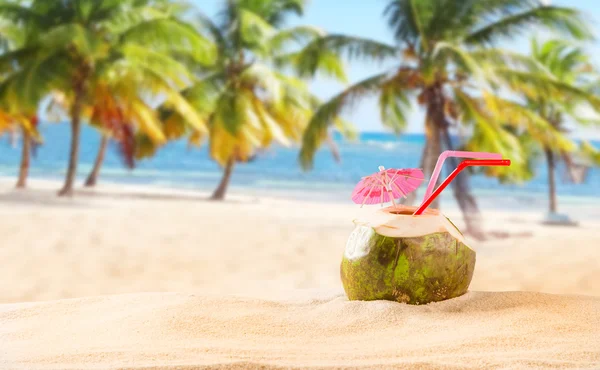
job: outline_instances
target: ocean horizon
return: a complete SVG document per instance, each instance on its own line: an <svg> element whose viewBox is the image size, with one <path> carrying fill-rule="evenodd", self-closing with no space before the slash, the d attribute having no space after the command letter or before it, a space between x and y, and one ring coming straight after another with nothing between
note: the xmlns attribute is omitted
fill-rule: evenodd
<svg viewBox="0 0 600 370"><path fill-rule="evenodd" d="M339 200L347 200L355 184L364 176L377 171L379 165L389 168L418 168L425 139L423 134L409 133L398 136L389 133L373 132L362 132L356 141L343 140L338 134L335 138L342 158L340 164L335 161L328 147L324 146L316 153L314 169L304 172L298 164L298 147L287 148L274 146L259 153L253 162L236 164L230 185L232 191L243 191L258 194L274 194L294 197ZM136 185L149 185L167 188L209 190L217 186L223 171L208 155L207 145L189 149L185 140L169 142L155 157L139 161L133 170L126 169L114 144L109 146L99 181ZM69 125L44 123L40 128L44 141L32 159L30 178L61 180L66 172L69 138ZM472 176L470 183L475 194L488 194L527 197L537 201L545 201L547 191L545 162L541 158L537 161L535 178L523 184L500 184L497 179L478 175ZM600 170L592 168L584 184L567 183L563 167L559 166L557 173L557 191L560 196L583 197L600 197ZM83 182L93 164L100 140L98 132L89 126L83 126L78 177ZM17 177L20 155L20 141L13 148L5 137L0 146L0 177Z"/></svg>

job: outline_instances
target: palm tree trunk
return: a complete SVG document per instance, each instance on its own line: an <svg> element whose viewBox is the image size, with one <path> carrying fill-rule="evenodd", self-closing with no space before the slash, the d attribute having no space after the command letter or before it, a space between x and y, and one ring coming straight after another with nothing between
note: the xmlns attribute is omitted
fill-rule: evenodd
<svg viewBox="0 0 600 370"><path fill-rule="evenodd" d="M100 145L93 168L86 180L85 185L87 187L93 187L96 185L99 174L103 163L108 142L108 138L106 135L102 135Z"/></svg>
<svg viewBox="0 0 600 370"><path fill-rule="evenodd" d="M438 158L441 153L441 144L439 138L439 128L435 127L431 127L431 135L428 135L426 147L425 155L423 159L423 170L425 175L425 179L430 179L434 170ZM430 205L429 207L439 209L440 207L440 199L438 196ZM441 181L441 178L438 178L434 187L435 190L439 185Z"/></svg>
<svg viewBox="0 0 600 370"><path fill-rule="evenodd" d="M232 156L228 161L225 167L222 179L216 190L214 192L211 197L212 200L222 200L224 199L231 176L235 161L235 158Z"/></svg>
<svg viewBox="0 0 600 370"><path fill-rule="evenodd" d="M84 98L85 80L83 79L75 84L75 97L71 111L71 138L69 160L65 182L63 187L58 194L60 196L73 196L73 188L76 176L79 150L81 126L81 114Z"/></svg>
<svg viewBox="0 0 600 370"><path fill-rule="evenodd" d="M20 167L18 179L16 186L16 188L22 189L26 187L30 164L31 144L31 138L29 134L23 129L22 136L22 150Z"/></svg>
<svg viewBox="0 0 600 370"><path fill-rule="evenodd" d="M427 103L427 113L426 130L430 147L425 159L425 172L426 176L430 176L442 151L441 136L443 137L445 149L453 151L453 147L449 132L449 123L444 112L445 98L441 87L434 85L427 90L425 96ZM483 238L483 234L479 225L479 211L475 199L470 193L470 189L468 183L468 173L462 172L452 183L454 195L462 212L466 225L467 230L476 238ZM450 157L449 162L455 169L458 165L458 160ZM436 204L437 199L431 205L432 208L439 208ZM441 182L439 177L434 189L438 187Z"/></svg>
<svg viewBox="0 0 600 370"><path fill-rule="evenodd" d="M548 174L549 196L549 210L552 214L557 212L556 182L555 177L555 159L554 154L551 149L545 147L545 153L547 161L548 169Z"/></svg>
<svg viewBox="0 0 600 370"><path fill-rule="evenodd" d="M426 94L428 102L426 112L425 132L426 136L426 145L424 151L424 155L422 159L423 171L426 179L430 179L436 165L438 158L442 151L440 136L440 129L441 125L440 114L442 114L441 119L443 119L443 108L438 108L440 104L435 87L431 87ZM431 208L440 209L440 199L436 198L430 205ZM441 179L438 179L434 188L435 189L440 183Z"/></svg>

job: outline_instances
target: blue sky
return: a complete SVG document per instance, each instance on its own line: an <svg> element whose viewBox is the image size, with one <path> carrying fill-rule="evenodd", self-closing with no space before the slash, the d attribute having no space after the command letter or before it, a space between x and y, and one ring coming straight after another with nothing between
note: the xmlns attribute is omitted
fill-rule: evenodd
<svg viewBox="0 0 600 370"><path fill-rule="evenodd" d="M319 27L330 33L340 33L370 38L383 41L392 42L392 37L382 16L383 10L387 2L386 0L310 0L305 16L300 19L293 19L289 25L306 24ZM346 115L361 131L383 131L375 99L364 100ZM600 20L600 0L553 0L551 4L575 7L583 11L592 21L597 31ZM352 63L347 68L350 83L359 81L371 75L378 73L390 66L372 64ZM310 84L314 92L320 97L325 99L337 93L343 88L341 84L324 79L318 79ZM204 14L213 17L218 11L222 0L192 0ZM409 120L408 132L421 132L423 125L423 114L416 108ZM528 52L528 39L520 40L511 40L509 46L520 52ZM592 135L600 139L600 128L576 132L577 136L587 136ZM589 48L591 53L600 57L600 44L596 43Z"/></svg>

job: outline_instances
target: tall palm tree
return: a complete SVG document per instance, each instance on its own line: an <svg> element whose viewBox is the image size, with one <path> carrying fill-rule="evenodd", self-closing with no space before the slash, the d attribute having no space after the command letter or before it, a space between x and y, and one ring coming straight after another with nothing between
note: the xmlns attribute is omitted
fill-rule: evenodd
<svg viewBox="0 0 600 370"><path fill-rule="evenodd" d="M89 122L99 130L101 138L93 166L84 183L86 187L94 187L97 182L105 157L109 142L116 139L114 133L107 129L111 120L117 119L123 122L135 123L140 116L139 112L133 116L125 117L130 112L135 112L136 108L131 106L126 110L119 101L128 102L134 100L140 102L138 98L129 96L114 96L107 88L97 91L98 95L94 94L95 98L92 112L94 119ZM124 158L127 166L132 168L136 157L136 146L141 142L137 138L141 135L150 140L150 146L158 147L165 143L166 137L154 123L158 123L158 116L149 110L155 108L148 106L144 101L143 106L154 116L152 124L137 124L135 137L121 143L128 143L132 146L128 150L121 145L121 155L127 154ZM154 3L155 10L162 17L173 17L177 19L182 19L193 10L189 4L182 2L163 0ZM148 91L141 90L135 93L146 96L146 101L153 100L148 98ZM136 81L127 81L123 86L136 86ZM176 58L183 55L179 50L171 53ZM183 74L191 78L188 72L184 70ZM198 64L198 61L192 58L193 64ZM122 84L124 79L120 78L118 82ZM197 121L191 123L197 126ZM127 133L133 134L132 130ZM182 110L182 114L187 113ZM133 92L130 88L129 93Z"/></svg>
<svg viewBox="0 0 600 370"><path fill-rule="evenodd" d="M18 178L16 186L18 189L26 188L31 160L31 154L35 147L41 143L41 136L38 130L38 120L36 110L34 106L28 106L20 103L10 88L12 79L8 78L0 82L0 136L6 133L14 135L20 135L21 139L21 155Z"/></svg>
<svg viewBox="0 0 600 370"><path fill-rule="evenodd" d="M21 48L0 57L0 64L19 65L14 78L14 85L21 99L37 104L45 96L54 90L64 92L69 103L68 111L71 118L71 137L69 161L65 183L58 195L71 195L77 170L81 123L86 106L92 106L94 85L105 78L119 79L122 74L132 74L137 82L151 88L152 93L165 92L170 104L191 116L190 120L202 131L202 123L180 95L173 91L173 86L182 86L186 81L185 68L172 57L170 53L185 54L201 63L207 62L213 57L214 51L209 43L187 24L169 15L157 11L157 6L166 2L158 0L32 0L28 6L8 1L0 5L0 15L16 23L24 23L28 29L26 42ZM129 136L124 125L117 126L120 135L119 139L128 140ZM138 117L142 122L151 122L154 117L148 114Z"/></svg>
<svg viewBox="0 0 600 370"><path fill-rule="evenodd" d="M14 67L9 65L4 65L0 73L1 78L0 87L2 94L2 106L0 114L0 134L7 132L14 134L20 132L22 143L22 147L18 178L16 188L25 188L29 171L32 146L34 140L39 140L39 134L37 131L37 118L34 106L28 108L23 105L19 105L11 93L7 88L6 83L10 81L9 76L14 71ZM18 48L25 41L24 30L20 25L15 25L5 21L0 21L0 54L8 53Z"/></svg>
<svg viewBox="0 0 600 370"><path fill-rule="evenodd" d="M171 88L169 81L163 81L163 77L158 75L159 70L150 70L142 68L125 68L116 73L115 67L111 67L109 74L98 74L90 83L90 96L94 97L82 108L82 115L101 135L100 146L92 170L86 180L86 186L92 186L96 183L108 144L109 139L119 144L119 152L127 167L132 169L135 165L137 140L138 135L143 135L150 141L151 145L158 147L166 143L167 138L162 130L163 126L159 114L150 102L160 95L165 104L179 114L184 115L189 118L186 122L191 128L200 132L206 133L207 129L188 103L184 99L178 90L184 86L182 82ZM54 101L64 112L72 103L62 95ZM180 69L179 74L192 78L182 65L178 65L176 69ZM175 67L166 65L164 69L169 70Z"/></svg>
<svg viewBox="0 0 600 370"><path fill-rule="evenodd" d="M8 113L0 110L0 136L6 133L13 133L20 130L22 141L21 157L18 178L16 186L17 188L21 189L26 187L30 164L31 153L34 144L40 142L41 138L37 129L37 119L36 115L28 116L21 113Z"/></svg>
<svg viewBox="0 0 600 370"><path fill-rule="evenodd" d="M278 57L294 49L295 45L302 45L323 35L320 30L305 26L283 29L288 16L294 14L299 15L303 12L305 0L230 0L225 2L218 24L199 14L199 29L217 46L217 61L211 66L197 71L198 79L192 87L184 91L184 95L205 121L209 129L209 152L213 159L224 168L222 178L211 199L219 200L224 199L235 163L247 161L255 156L258 149L268 147L273 141L285 146L299 140L318 102L309 92L307 87L300 79L285 73L277 67ZM164 110L166 135L178 136L186 133L180 127L187 117ZM345 79L344 72L339 58L332 56L315 68L339 79ZM192 132L190 141L197 143L202 142L202 135ZM339 127L345 127L345 123L337 119Z"/></svg>
<svg viewBox="0 0 600 370"><path fill-rule="evenodd" d="M531 54L534 60L538 62L546 73L561 83L583 92L585 94L559 99L552 99L552 96L535 94L528 94L526 89L523 94L527 102L527 106L541 117L555 130L566 134L570 130L566 128L567 123L579 125L585 125L598 122L581 115L581 109L585 106L589 106L590 101L597 97L595 89L598 75L589 57L582 48L572 46L564 40L550 40L540 45L535 38L531 40ZM547 165L548 181L549 210L551 214L557 212L556 180L556 167L558 160L562 158L567 165L572 163L572 155L577 153L584 154L573 140L568 147L561 147L543 139L538 141L540 151L545 157Z"/></svg>
<svg viewBox="0 0 600 370"><path fill-rule="evenodd" d="M425 111L425 127L426 143L421 162L427 176L431 174L440 153L445 149L453 149L455 144L451 140L450 129L462 124L461 117L467 114L474 115L474 109L482 107L477 101L487 87L487 79L501 67L509 55L486 49L502 38L517 36L530 26L538 25L563 32L579 38L590 37L589 32L581 15L574 9L545 5L535 0L389 0L384 13L395 40L395 45L362 38L343 35L330 35L314 42L302 51L304 63L296 65L300 72L311 74L322 55L320 51L347 55L349 59L364 58L377 61L392 60L398 63L393 69L368 78L349 87L321 107L314 116L304 136L300 159L304 168L310 168L316 151L334 117L366 95L378 95L382 123L396 132L401 132L406 125L407 112L415 100ZM475 221L479 212L475 200L468 190L467 173L462 173L453 183L455 196L471 232L479 232ZM456 166L456 159L449 162Z"/></svg>
<svg viewBox="0 0 600 370"><path fill-rule="evenodd" d="M486 53L496 53L507 64L508 68L495 68L491 81L492 90L475 99L471 98L465 100L460 94L457 101L461 106L462 115L459 120L472 131L464 145L463 150L480 150L500 152L513 159L513 164L510 168L502 167L485 167L475 171L498 178L502 182L522 182L533 178L537 157L552 152L548 162L555 164L558 157L564 160L571 180L579 181L573 173L576 168L572 157L577 157L593 164L599 164L600 153L586 141L578 144L570 138L565 123L584 125L600 123L600 119L589 117L589 112L597 116L600 111L600 95L598 91L597 73L582 49L573 47L566 40L552 40L540 47L534 39L532 43L532 56L520 56L501 50L491 49ZM550 198L554 200L555 168L549 169ZM520 62L511 64L516 58ZM510 98L502 97L508 93Z"/></svg>

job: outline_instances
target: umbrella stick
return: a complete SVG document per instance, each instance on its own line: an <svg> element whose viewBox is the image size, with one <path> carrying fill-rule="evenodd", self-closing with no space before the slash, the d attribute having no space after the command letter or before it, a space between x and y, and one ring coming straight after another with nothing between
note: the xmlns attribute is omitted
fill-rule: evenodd
<svg viewBox="0 0 600 370"><path fill-rule="evenodd" d="M394 208L397 208L397 205L396 204L392 193L391 190L387 190L389 195Z"/></svg>

